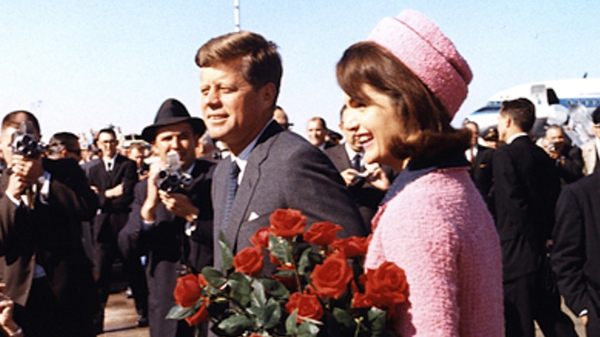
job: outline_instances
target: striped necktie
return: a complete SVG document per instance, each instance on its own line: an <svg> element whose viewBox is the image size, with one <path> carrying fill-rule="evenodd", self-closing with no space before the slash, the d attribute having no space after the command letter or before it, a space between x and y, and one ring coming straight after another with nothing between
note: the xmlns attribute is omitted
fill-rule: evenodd
<svg viewBox="0 0 600 337"><path fill-rule="evenodd" d="M229 174L228 191L227 201L224 218L222 223L226 225L229 218L231 208L237 191L238 185L238 178L240 171L240 169L236 162L237 161L232 161Z"/></svg>

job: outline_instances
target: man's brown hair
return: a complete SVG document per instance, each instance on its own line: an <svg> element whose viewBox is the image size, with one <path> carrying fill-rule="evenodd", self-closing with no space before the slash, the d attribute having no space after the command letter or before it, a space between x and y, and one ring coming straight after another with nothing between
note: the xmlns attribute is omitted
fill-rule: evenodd
<svg viewBox="0 0 600 337"><path fill-rule="evenodd" d="M509 100L502 102L500 112L501 115L506 116L510 116L513 120L516 125L524 132L529 132L532 128L535 122L536 117L535 114L535 107L533 103L528 99L524 98L519 98L514 100Z"/></svg>
<svg viewBox="0 0 600 337"><path fill-rule="evenodd" d="M243 78L252 85L253 89L257 91L268 83L273 83L276 88L276 93L274 103L274 107L279 93L281 79L283 71L282 67L281 58L277 50L277 45L258 34L247 31L241 31L227 34L210 40L199 49L196 56L196 64L200 67L209 67L221 64L241 58L243 61Z"/></svg>
<svg viewBox="0 0 600 337"><path fill-rule="evenodd" d="M337 66L337 77L339 85L348 96L362 102L369 103L369 99L363 89L363 84L367 84L382 93L390 97L396 112L395 118L401 127L401 132L393 142L391 151L396 158L426 159L450 149L463 150L469 147L471 135L471 131L464 129L456 130L450 126L450 118L444 107L419 78L410 71L406 66L387 50L373 42L361 42L347 48Z"/></svg>

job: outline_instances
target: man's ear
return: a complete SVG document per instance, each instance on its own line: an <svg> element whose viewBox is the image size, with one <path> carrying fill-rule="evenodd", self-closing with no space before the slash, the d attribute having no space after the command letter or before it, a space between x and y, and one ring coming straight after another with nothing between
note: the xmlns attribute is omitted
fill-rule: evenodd
<svg viewBox="0 0 600 337"><path fill-rule="evenodd" d="M274 83L270 82L266 84L259 90L259 93L264 104L268 107L274 106L275 102L276 92L277 91Z"/></svg>
<svg viewBox="0 0 600 337"><path fill-rule="evenodd" d="M512 117L508 115L507 117L506 115L505 122L506 125L505 125L507 129L511 127L514 123L514 121Z"/></svg>

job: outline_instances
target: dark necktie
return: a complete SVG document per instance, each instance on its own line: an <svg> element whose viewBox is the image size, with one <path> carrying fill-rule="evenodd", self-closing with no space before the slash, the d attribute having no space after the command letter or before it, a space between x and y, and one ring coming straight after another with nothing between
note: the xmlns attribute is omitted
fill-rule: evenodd
<svg viewBox="0 0 600 337"><path fill-rule="evenodd" d="M112 170L112 162L108 162L107 165L107 171L109 174Z"/></svg>
<svg viewBox="0 0 600 337"><path fill-rule="evenodd" d="M240 169L236 161L232 161L230 168L228 187L228 191L227 202L223 222L223 224L227 224L230 213L231 208L237 191L238 185L238 176L240 172Z"/></svg>
<svg viewBox="0 0 600 337"><path fill-rule="evenodd" d="M352 165L355 170L359 172L362 172L361 157L361 155L357 153L353 158Z"/></svg>

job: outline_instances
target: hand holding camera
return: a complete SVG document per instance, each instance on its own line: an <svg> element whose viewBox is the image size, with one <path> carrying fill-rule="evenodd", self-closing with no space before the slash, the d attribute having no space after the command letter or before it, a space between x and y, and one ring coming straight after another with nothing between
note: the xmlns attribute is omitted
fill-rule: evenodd
<svg viewBox="0 0 600 337"><path fill-rule="evenodd" d="M167 154L167 164L160 161L155 162L150 165L148 180L148 192L146 201L141 211L142 218L147 221L153 220L155 207L159 202L163 204L167 210L180 217L190 219L198 213L198 209L192 204L187 194L187 189L193 179L186 172L182 172L180 164L180 158L177 152L172 151Z"/></svg>
<svg viewBox="0 0 600 337"><path fill-rule="evenodd" d="M37 183L39 178L44 172L41 158L45 150L45 146L37 139L35 130L30 121L23 121L17 130L12 134L11 143L10 166L7 171L10 177L6 192L17 199L18 199L25 189L31 185Z"/></svg>

